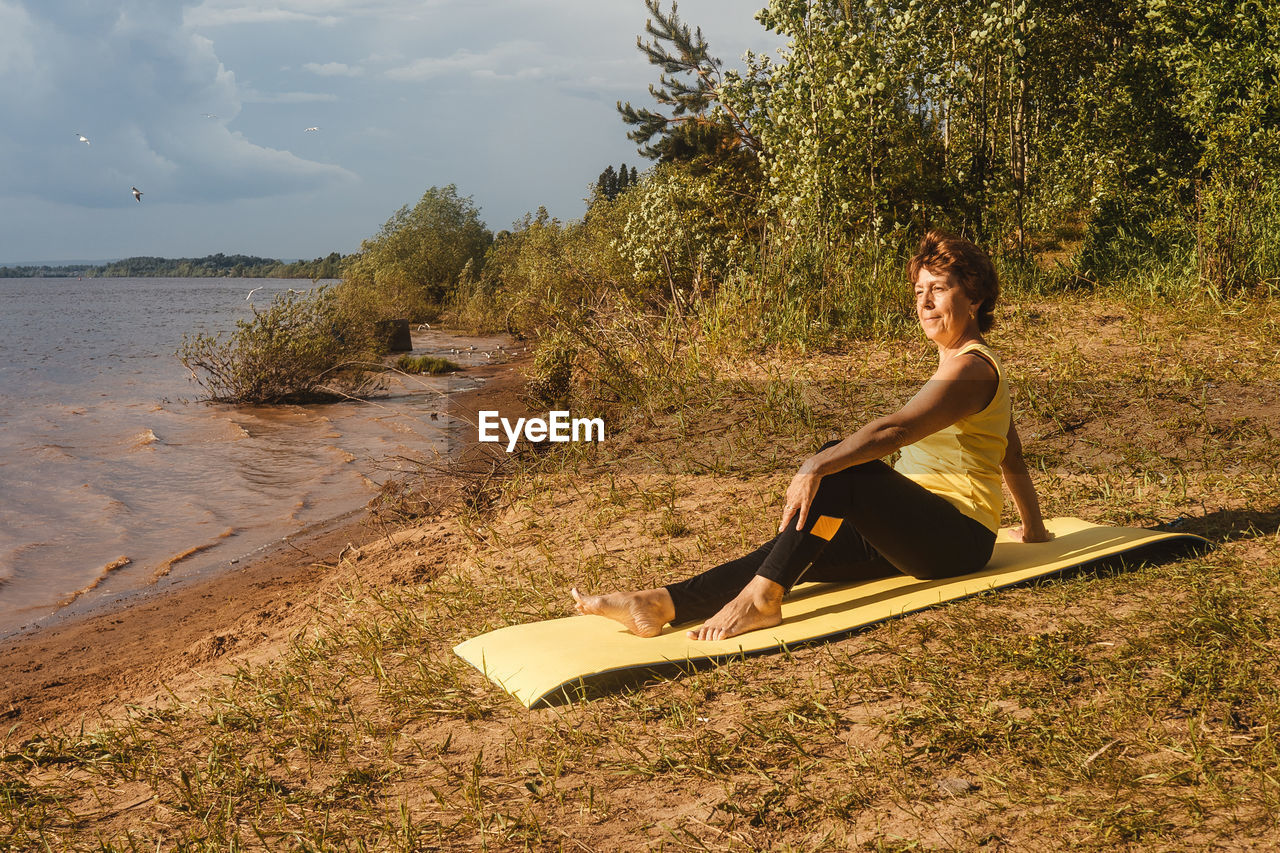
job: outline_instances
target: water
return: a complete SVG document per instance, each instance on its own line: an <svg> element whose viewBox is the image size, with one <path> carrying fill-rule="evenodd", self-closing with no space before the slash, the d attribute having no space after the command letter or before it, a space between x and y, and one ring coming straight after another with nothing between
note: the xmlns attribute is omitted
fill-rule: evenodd
<svg viewBox="0 0 1280 853"><path fill-rule="evenodd" d="M213 571L286 535L365 505L383 480L408 462L446 451L451 423L440 395L466 386L467 380L425 379L393 384L377 402L275 407L241 407L194 402L201 392L174 355L186 332L226 332L253 311L245 295L257 286L252 303L265 307L274 293L300 286L294 280L150 279L0 279L0 637L114 596ZM458 342L432 334L414 339L421 352L434 352Z"/></svg>

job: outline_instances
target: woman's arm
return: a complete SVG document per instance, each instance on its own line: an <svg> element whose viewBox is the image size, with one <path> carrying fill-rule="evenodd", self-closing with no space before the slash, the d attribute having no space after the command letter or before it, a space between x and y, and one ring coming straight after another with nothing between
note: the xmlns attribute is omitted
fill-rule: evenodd
<svg viewBox="0 0 1280 853"><path fill-rule="evenodd" d="M973 355L949 360L906 405L892 414L873 420L837 444L808 458L802 465L787 491L779 531L795 516L797 529L802 529L821 477L879 458L929 435L985 408L997 390L999 380L994 368L984 357Z"/></svg>
<svg viewBox="0 0 1280 853"><path fill-rule="evenodd" d="M1053 535L1044 526L1037 495L1022 454L1022 446L1015 426L1011 417L1006 452L1001 464L1003 478L1012 496L1022 522L1022 526L1013 530L1015 540L1025 542L1043 542L1052 539Z"/></svg>

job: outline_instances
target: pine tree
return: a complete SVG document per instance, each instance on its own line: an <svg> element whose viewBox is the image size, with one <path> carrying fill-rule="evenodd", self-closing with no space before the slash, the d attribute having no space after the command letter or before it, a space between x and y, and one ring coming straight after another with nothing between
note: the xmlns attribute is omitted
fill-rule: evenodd
<svg viewBox="0 0 1280 853"><path fill-rule="evenodd" d="M617 195L617 176L612 166L608 166L599 176L596 184L599 197L611 200Z"/></svg>
<svg viewBox="0 0 1280 853"><path fill-rule="evenodd" d="M646 21L646 31L652 38L651 43L638 36L636 44L652 64L662 68L658 86L650 85L649 92L660 105L670 108L670 116L642 107L619 101L617 107L625 123L634 127L627 136L639 145L643 156L664 160L688 160L717 150L745 147L754 153L760 150L759 143L746 124L732 109L720 102L716 93L721 81L722 61L711 56L700 28L694 32L678 18L676 2L672 2L670 15L662 13L660 0L646 0L646 7L653 17ZM725 118L718 120L710 114L717 104L723 109Z"/></svg>

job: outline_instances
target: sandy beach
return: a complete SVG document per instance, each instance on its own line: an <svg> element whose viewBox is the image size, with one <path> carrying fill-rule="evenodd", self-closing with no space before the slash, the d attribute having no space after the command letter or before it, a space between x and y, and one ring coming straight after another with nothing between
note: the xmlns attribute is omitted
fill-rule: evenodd
<svg viewBox="0 0 1280 853"><path fill-rule="evenodd" d="M265 657L306 625L310 605L323 591L354 579L358 563L352 559L366 543L382 535L366 509L314 526L221 573L142 596L127 596L0 643L0 719L15 735L53 725L74 725L174 694L181 695L245 661ZM467 368L466 377L485 381L481 387L452 396L449 414L473 422L480 408L523 414L523 356L501 363ZM496 445L473 444L463 447L456 460L459 470L485 470Z"/></svg>

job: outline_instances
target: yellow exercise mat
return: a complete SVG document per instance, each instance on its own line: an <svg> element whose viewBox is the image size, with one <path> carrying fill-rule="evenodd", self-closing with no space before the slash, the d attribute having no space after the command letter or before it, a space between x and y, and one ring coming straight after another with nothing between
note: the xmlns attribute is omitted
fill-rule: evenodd
<svg viewBox="0 0 1280 853"><path fill-rule="evenodd" d="M1046 522L1055 537L1047 543L1024 544L1011 541L1007 529L1000 532L991 561L982 572L938 580L919 580L903 575L845 585L799 584L783 602L781 624L721 641L703 642L688 640L684 632L691 626L669 627L658 637L640 639L605 617L581 615L497 629L459 644L454 651L525 705L576 699L592 681L626 669L658 670L796 646L844 634L887 619L946 602L1038 578L1158 542L1177 539L1203 544L1207 541L1195 535L1095 525L1066 516Z"/></svg>

